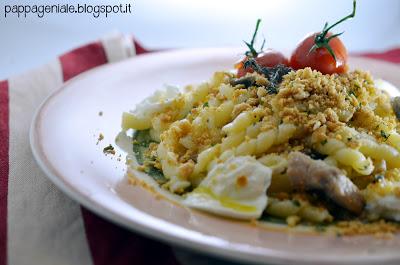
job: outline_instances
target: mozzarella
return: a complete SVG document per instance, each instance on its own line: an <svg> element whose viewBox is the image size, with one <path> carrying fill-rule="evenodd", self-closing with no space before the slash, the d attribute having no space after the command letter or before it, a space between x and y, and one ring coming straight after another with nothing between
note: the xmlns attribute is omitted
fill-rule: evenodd
<svg viewBox="0 0 400 265"><path fill-rule="evenodd" d="M239 219L254 219L259 218L266 207L268 199L266 193L267 188L270 187L272 170L268 167L263 165L254 158L250 156L230 157L227 161L226 161L215 166L195 190L188 194L184 201L187 206L219 215Z"/></svg>
<svg viewBox="0 0 400 265"><path fill-rule="evenodd" d="M180 93L178 88L173 86L166 86L164 90L159 90L155 91L152 95L146 98L138 104L136 106L135 110L130 112L139 118L146 119L150 119L153 114L157 112L161 112L163 110L167 107L170 106L173 101Z"/></svg>

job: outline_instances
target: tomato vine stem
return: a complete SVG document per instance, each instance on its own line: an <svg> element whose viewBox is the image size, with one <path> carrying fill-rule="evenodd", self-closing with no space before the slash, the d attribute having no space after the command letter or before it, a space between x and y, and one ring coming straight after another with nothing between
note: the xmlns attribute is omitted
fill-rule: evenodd
<svg viewBox="0 0 400 265"><path fill-rule="evenodd" d="M336 62L336 56L331 47L329 43L332 39L337 37L343 34L345 32L343 32L326 37L329 31L330 30L334 27L343 22L351 18L355 17L356 11L356 0L353 0L353 8L352 13L346 16L330 26L328 26L328 22L326 22L321 32L315 36L314 43L314 44L311 48L308 53L309 54L314 51L318 48L326 48L330 54L334 59Z"/></svg>
<svg viewBox="0 0 400 265"><path fill-rule="evenodd" d="M254 32L250 43L249 43L245 41L244 42L248 48L250 50L246 52L245 55L251 57L256 58L261 51L263 50L265 43L265 38L263 41L260 52L255 51L257 50L254 47L254 45L258 31L260 23L261 23L261 19L257 19L255 31Z"/></svg>

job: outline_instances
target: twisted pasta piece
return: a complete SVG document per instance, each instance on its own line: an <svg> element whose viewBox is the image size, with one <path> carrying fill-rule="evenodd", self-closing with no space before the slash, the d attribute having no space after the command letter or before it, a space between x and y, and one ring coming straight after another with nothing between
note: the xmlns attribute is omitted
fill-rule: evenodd
<svg viewBox="0 0 400 265"><path fill-rule="evenodd" d="M394 148L386 144L379 144L369 139L361 139L360 141L361 145L359 149L363 154L369 156L374 159L379 160L385 160L388 167L389 168L395 168L400 167L400 158L399 151L398 151Z"/></svg>
<svg viewBox="0 0 400 265"><path fill-rule="evenodd" d="M388 137L386 141L387 143L395 148L396 148L397 151L400 151L400 135L396 132L391 132Z"/></svg>
<svg viewBox="0 0 400 265"><path fill-rule="evenodd" d="M303 219L312 222L317 223L332 222L333 218L326 209L318 207L313 206L307 202L290 200L280 200L271 198L268 205L266 211L268 214L282 218L286 218L297 215Z"/></svg>
<svg viewBox="0 0 400 265"><path fill-rule="evenodd" d="M371 174L374 169L374 166L370 158L366 158L362 152L358 150L346 147L344 143L336 139L329 139L324 143L319 143L317 146L317 151L323 154L329 155L330 157L335 159L335 160L343 165L351 166L358 173L363 175L367 175Z"/></svg>

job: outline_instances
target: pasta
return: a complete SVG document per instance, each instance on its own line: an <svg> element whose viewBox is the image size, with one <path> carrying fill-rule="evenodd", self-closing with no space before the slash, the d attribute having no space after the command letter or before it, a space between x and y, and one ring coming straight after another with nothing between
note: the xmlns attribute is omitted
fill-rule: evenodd
<svg viewBox="0 0 400 265"><path fill-rule="evenodd" d="M162 188L179 195L192 207L240 219L249 219L266 215L281 218L291 226L304 222L328 224L340 219L342 215L349 215L358 220L368 221L381 219L400 221L400 135L397 131L400 125L390 104L390 98L376 87L372 78L368 73L359 70L339 75L324 75L308 67L296 71L288 69L282 76L282 81L272 91L269 78L257 72L249 73L240 78L230 72L216 72L210 81L196 86L188 86L181 92L172 87L156 93L138 105L134 111L124 113L122 117L122 129L127 130L132 129L147 134L151 143L141 157L145 162L138 168L147 172L155 172L163 178Z"/></svg>

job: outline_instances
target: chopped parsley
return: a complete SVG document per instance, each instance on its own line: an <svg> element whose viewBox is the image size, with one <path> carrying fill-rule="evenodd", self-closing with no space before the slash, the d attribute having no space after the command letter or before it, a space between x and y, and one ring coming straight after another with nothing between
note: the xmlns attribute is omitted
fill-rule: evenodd
<svg viewBox="0 0 400 265"><path fill-rule="evenodd" d="M384 137L384 141L388 141L387 140L390 136L390 134L388 134L384 131L382 130L381 129L380 134L382 137L383 139Z"/></svg>
<svg viewBox="0 0 400 265"><path fill-rule="evenodd" d="M207 102L206 101L203 105L203 108L208 107L209 107L209 103Z"/></svg>
<svg viewBox="0 0 400 265"><path fill-rule="evenodd" d="M350 97L352 95L357 98L357 96L353 90L350 90L348 93Z"/></svg>
<svg viewBox="0 0 400 265"><path fill-rule="evenodd" d="M328 141L327 139L323 139L325 140L321 141L321 145L325 145Z"/></svg>

